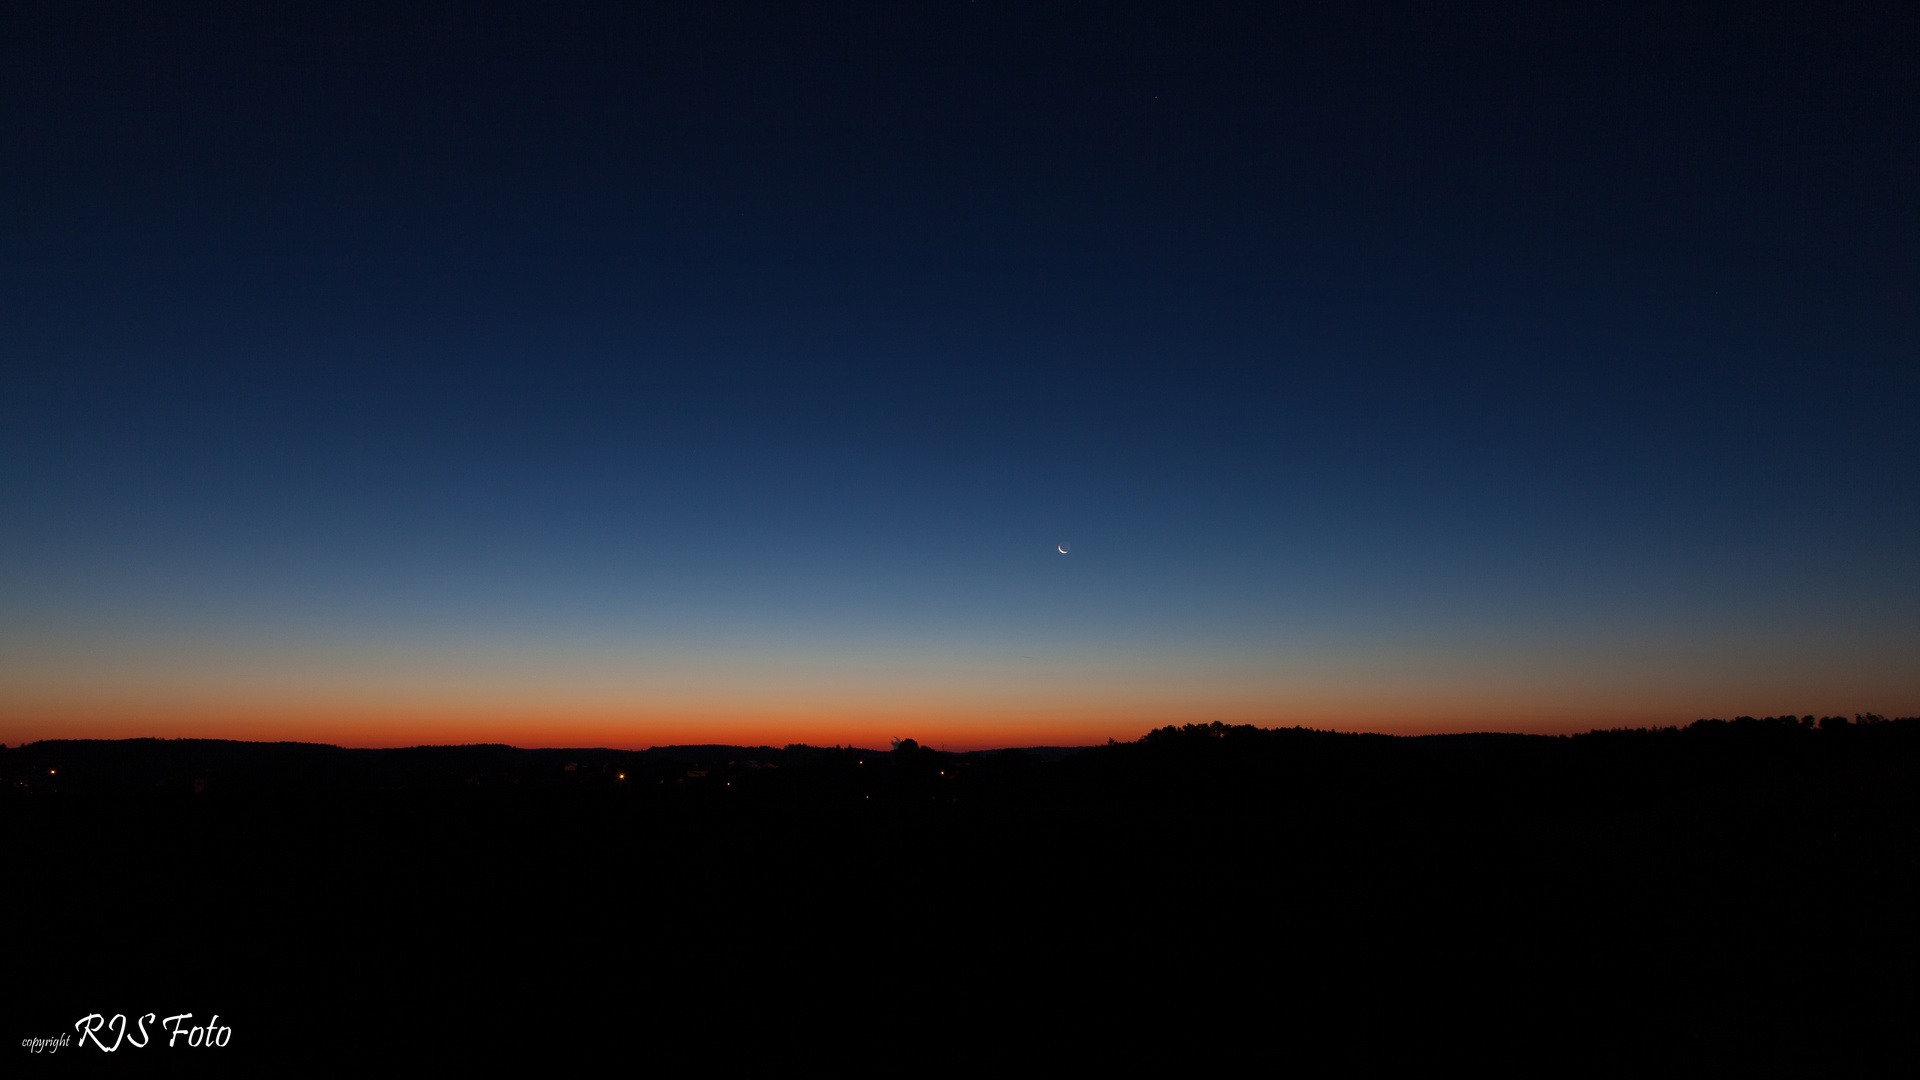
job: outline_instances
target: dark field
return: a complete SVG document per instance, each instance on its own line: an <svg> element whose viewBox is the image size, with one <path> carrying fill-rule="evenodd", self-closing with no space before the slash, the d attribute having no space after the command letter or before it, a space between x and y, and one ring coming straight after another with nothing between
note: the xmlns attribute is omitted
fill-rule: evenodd
<svg viewBox="0 0 1920 1080"><path fill-rule="evenodd" d="M1814 723L1785 718L1561 738L1491 735L1402 738L1246 728L1165 729L1141 741L1063 753L683 747L642 752L457 747L384 751L195 741L45 742L0 752L0 831L8 856L8 1038L57 1036L89 1013L220 1015L231 1044L193 1054L194 1072L534 1052L560 1063L604 1053L635 1062L831 1061L1062 1064L1157 1059L1209 1068L1254 1050L1270 1064L1458 1061L1556 1074L1885 1072L1911 1066L1920 860L1920 720ZM190 1060L161 1034L147 1047L20 1057L34 1069L134 1071Z"/></svg>

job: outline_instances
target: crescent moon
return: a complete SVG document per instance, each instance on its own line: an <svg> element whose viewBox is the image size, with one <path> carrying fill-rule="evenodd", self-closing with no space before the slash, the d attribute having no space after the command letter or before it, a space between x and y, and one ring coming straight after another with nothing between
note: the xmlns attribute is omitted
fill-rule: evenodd
<svg viewBox="0 0 1920 1080"><path fill-rule="evenodd" d="M1066 545L1059 545L1058 548L1059 552L1063 554L1067 554L1068 550Z"/></svg>

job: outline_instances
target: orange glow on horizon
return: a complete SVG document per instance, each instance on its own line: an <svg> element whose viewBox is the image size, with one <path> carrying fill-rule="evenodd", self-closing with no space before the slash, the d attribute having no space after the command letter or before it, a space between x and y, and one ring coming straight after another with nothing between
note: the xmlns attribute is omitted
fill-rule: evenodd
<svg viewBox="0 0 1920 1080"><path fill-rule="evenodd" d="M1088 745L1136 739L1158 726L1213 722L1380 732L1404 735L1490 730L1565 733L1603 727L1683 723L1695 717L1568 717L1543 723L1510 716L1400 717L1339 713L1317 716L1294 710L1223 707L902 708L674 711L649 714L635 709L423 707L236 705L230 702L210 706L44 705L26 708L0 706L0 742L12 744L50 739L196 738L310 742L365 748L490 743L529 747L601 747L631 749L680 744L769 745L805 744L886 747L894 738L912 738L924 745L958 751L1034 745Z"/></svg>
<svg viewBox="0 0 1920 1080"><path fill-rule="evenodd" d="M1913 712L1913 690L1901 676L1863 681L1843 668L1809 674L1778 665L1763 671L1675 663L1649 667L1636 660L1549 650L1538 654L1408 649L1365 655L1328 650L1269 655L1078 655L1044 660L987 653L813 649L663 653L494 647L423 649L318 642L185 642L177 650L21 640L0 661L0 742L151 737L313 742L355 747L498 743L527 747L634 748L676 744L885 746L895 737L955 750L1131 741L1160 726L1215 722L1413 735L1481 731L1557 734L1604 728L1678 725L1708 716Z"/></svg>
<svg viewBox="0 0 1920 1080"><path fill-rule="evenodd" d="M0 742L11 744L49 739L197 738L311 742L367 748L484 743L501 743L524 747L599 747L634 749L677 744L770 745L849 745L883 749L895 738L912 738L924 745L964 750L1036 745L1084 745L1137 738L1158 724L1146 719L1103 716L970 715L903 711L877 715L846 712L734 713L664 716L568 711L533 716L523 710L489 714L466 710L217 710L172 708L125 710L36 710L30 715L0 712ZM1202 722L1226 718L1188 716L1166 722Z"/></svg>

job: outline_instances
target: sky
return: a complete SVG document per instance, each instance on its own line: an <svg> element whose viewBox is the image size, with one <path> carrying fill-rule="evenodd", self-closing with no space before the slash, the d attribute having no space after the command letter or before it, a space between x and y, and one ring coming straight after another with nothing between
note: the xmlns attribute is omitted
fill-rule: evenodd
<svg viewBox="0 0 1920 1080"><path fill-rule="evenodd" d="M950 749L1128 740L1164 723L1225 722L1378 731L1576 731L1740 715L1920 711L1920 12L1900 5L1052 5L974 2L901 5L11 5L0 28L0 741L145 736L308 740L354 745L865 744L906 737Z"/></svg>

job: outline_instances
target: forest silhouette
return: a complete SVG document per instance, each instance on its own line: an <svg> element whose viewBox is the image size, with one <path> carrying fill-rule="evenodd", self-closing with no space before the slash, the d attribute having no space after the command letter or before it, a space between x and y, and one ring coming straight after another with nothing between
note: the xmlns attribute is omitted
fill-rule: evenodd
<svg viewBox="0 0 1920 1080"><path fill-rule="evenodd" d="M1756 1074L1873 1068L1899 1052L1919 964L1911 912L1920 909L1920 717L1758 717L1561 737L1502 734L1407 737L1213 724L1163 727L1134 742L950 754L901 738L889 748L679 746L640 751L457 746L381 750L198 740L46 741L0 751L6 845L21 872L10 890L21 1036L57 1034L86 1011L148 1009L191 998L235 1025L234 1061L350 1059L379 1039L385 1053L423 1052L400 1034L430 1020L437 1042L481 1052L589 1027L663 1046L764 1054L902 1009L953 1037L1040 1026L1113 1054L1163 1050L1174 1018L1210 1018L1245 1039L1337 1050L1350 1062L1453 1059L1578 1074L1677 1068ZM370 1026L352 1040L329 1035L313 1017L344 1002ZM1177 1051L1224 1064L1230 1040Z"/></svg>

